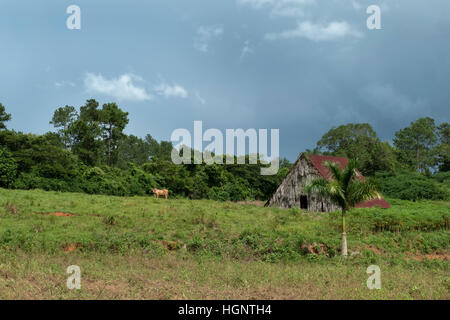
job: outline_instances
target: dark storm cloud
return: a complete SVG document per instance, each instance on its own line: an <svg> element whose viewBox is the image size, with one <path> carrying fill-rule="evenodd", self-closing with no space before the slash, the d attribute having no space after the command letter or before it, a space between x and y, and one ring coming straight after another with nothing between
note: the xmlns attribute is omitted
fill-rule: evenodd
<svg viewBox="0 0 450 320"><path fill-rule="evenodd" d="M353 0L341 1L295 0L171 1L78 1L82 14L82 29L69 31L65 26L66 10L71 1L40 1L38 6L34 1L3 1L0 13L1 69L0 78L0 100L15 117L10 126L19 130L41 133L50 130L48 122L55 107L68 104L79 106L88 98L95 97L102 103L115 100L130 113L131 120L127 132L142 136L148 133L167 141L175 128L192 128L194 120L203 120L204 127L227 128L280 128L280 153L292 160L304 149L314 147L315 143L330 127L351 122L370 122L383 139L390 139L395 131L421 116L433 116L438 122L449 121L450 27L450 2L445 0L427 1L396 0L372 1ZM366 26L366 8L372 4L381 6L382 30L368 30Z"/></svg>

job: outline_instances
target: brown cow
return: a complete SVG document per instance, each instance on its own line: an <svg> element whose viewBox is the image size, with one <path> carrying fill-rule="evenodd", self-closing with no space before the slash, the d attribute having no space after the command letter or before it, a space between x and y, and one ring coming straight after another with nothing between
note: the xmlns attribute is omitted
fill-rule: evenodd
<svg viewBox="0 0 450 320"><path fill-rule="evenodd" d="M165 199L169 198L168 197L168 191L167 189L159 190L155 188L153 188L151 189L153 193L154 193L156 198L159 198L160 194L162 196L165 196Z"/></svg>

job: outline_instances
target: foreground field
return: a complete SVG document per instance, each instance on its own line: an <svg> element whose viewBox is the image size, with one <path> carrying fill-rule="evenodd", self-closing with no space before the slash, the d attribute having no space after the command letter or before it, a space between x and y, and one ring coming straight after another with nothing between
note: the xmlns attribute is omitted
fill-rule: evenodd
<svg viewBox="0 0 450 320"><path fill-rule="evenodd" d="M379 264L382 272L382 290L368 290L366 284L366 265L362 264L334 261L322 264L306 261L299 261L295 263L269 263L257 261L223 261L211 259L196 259L174 255L157 258L153 258L136 255L126 256L101 254L87 255L78 253L67 255L37 255L1 256L0 279L0 298L5 299L192 299L448 299L448 275L443 270L417 267L413 269L383 263ZM66 286L66 267L75 263L82 268L81 290L68 290Z"/></svg>
<svg viewBox="0 0 450 320"><path fill-rule="evenodd" d="M159 200L149 197L126 198L37 191L16 191L0 189L0 299L50 299L54 298L99 299L126 298L151 299L445 299L450 299L450 274L449 270L450 238L449 226L450 204L445 202L429 202L415 203L391 200L392 209L359 209L351 213L348 219L349 250L354 256L344 259L339 256L339 214L310 214L297 209L285 210L258 207L253 205L208 201L193 201L181 199ZM68 290L66 286L66 268L70 265L79 265L82 271L82 290ZM381 266L382 290L368 290L366 268L372 264Z"/></svg>

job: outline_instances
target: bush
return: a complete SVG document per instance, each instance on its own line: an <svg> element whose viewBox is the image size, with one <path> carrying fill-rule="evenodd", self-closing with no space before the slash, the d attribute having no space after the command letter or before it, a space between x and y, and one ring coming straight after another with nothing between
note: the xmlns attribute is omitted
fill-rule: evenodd
<svg viewBox="0 0 450 320"><path fill-rule="evenodd" d="M450 188L450 171L446 172L441 172L434 175L433 176L433 177L437 182L442 183L448 188Z"/></svg>
<svg viewBox="0 0 450 320"><path fill-rule="evenodd" d="M423 199L438 200L446 200L450 198L449 192L445 189L443 185L434 179L415 172L403 172L398 174L388 173L376 173L374 180L380 186L380 190L388 197L414 201Z"/></svg>
<svg viewBox="0 0 450 320"><path fill-rule="evenodd" d="M10 186L16 177L17 173L17 164L11 153L8 149L4 148L0 148L0 186L2 187L6 187Z"/></svg>
<svg viewBox="0 0 450 320"><path fill-rule="evenodd" d="M17 189L22 189L26 190L35 189L40 189L48 191L73 192L82 192L83 190L79 187L79 183L75 182L49 178L42 177L34 173L21 173L19 176L11 186L12 188Z"/></svg>
<svg viewBox="0 0 450 320"><path fill-rule="evenodd" d="M213 187L209 189L207 195L208 199L219 201L227 201L229 198L229 194L221 188L217 187Z"/></svg>
<svg viewBox="0 0 450 320"><path fill-rule="evenodd" d="M349 212L347 218L347 225L351 233L362 232L383 232L387 231L392 232L418 231L425 232L444 230L448 230L450 226L450 214L446 208L430 210L426 202L421 202L414 205L405 201L405 203L401 203L401 208L389 209L388 210L375 208L355 209ZM331 213L333 228L337 231L341 229L340 216L338 212Z"/></svg>

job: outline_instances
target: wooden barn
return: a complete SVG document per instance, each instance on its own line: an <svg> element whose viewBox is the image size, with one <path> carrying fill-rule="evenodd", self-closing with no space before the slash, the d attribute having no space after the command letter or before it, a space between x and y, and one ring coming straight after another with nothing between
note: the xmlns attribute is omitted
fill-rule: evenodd
<svg viewBox="0 0 450 320"><path fill-rule="evenodd" d="M308 194L305 190L305 186L315 179L321 177L329 179L330 174L329 170L324 164L324 162L333 162L339 164L342 171L347 165L348 159L343 157L323 156L303 153L297 160L273 195L266 204L266 206L285 208L291 208L296 207L310 211L321 212L330 212L339 210L340 208L330 201L330 199L322 197L316 193ZM371 207L378 206L382 208L390 208L389 204L383 199L373 199L359 204L355 207Z"/></svg>

